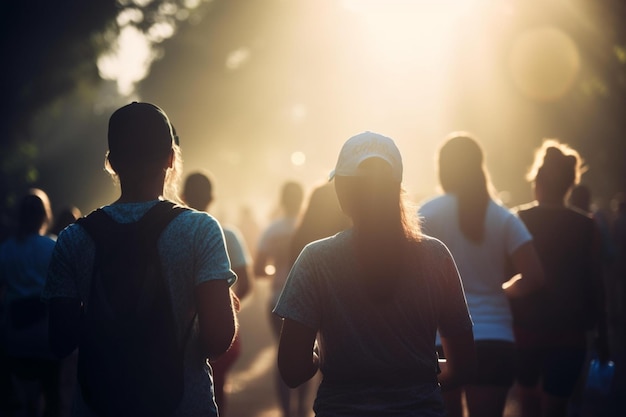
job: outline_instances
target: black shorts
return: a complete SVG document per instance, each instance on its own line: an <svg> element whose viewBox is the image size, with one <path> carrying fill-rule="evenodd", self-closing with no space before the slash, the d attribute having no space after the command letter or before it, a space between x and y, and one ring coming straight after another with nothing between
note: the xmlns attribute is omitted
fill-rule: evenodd
<svg viewBox="0 0 626 417"><path fill-rule="evenodd" d="M477 369L467 385L510 387L513 385L515 374L516 352L514 343L500 340L476 340L475 346L477 361ZM441 346L437 346L437 351L441 359L445 357Z"/></svg>
<svg viewBox="0 0 626 417"><path fill-rule="evenodd" d="M586 357L586 350L582 348L546 348L528 348L518 349L517 356L518 357L516 371L518 384L525 387L534 387L541 379L543 391L551 395L564 398L571 396L582 372Z"/></svg>

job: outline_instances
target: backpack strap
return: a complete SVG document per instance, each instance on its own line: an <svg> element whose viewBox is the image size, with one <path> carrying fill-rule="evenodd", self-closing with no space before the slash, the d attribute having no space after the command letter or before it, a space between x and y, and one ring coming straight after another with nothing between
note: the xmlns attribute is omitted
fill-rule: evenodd
<svg viewBox="0 0 626 417"><path fill-rule="evenodd" d="M167 225L177 216L188 209L173 202L166 200L160 201L148 210L138 223L139 231L141 238L147 248L153 245L152 249L156 249L156 243L160 235Z"/></svg>
<svg viewBox="0 0 626 417"><path fill-rule="evenodd" d="M76 223L80 225L90 236L94 241L96 245L96 257L100 251L110 246L114 235L113 230L119 225L101 208L99 208L88 215L77 220Z"/></svg>
<svg viewBox="0 0 626 417"><path fill-rule="evenodd" d="M137 223L142 241L150 245L150 242L156 242L164 229L174 218L187 209L170 201L165 200L159 202L149 209ZM101 207L94 211L85 217L78 219L76 223L83 227L94 241L98 249L103 249L112 244L113 230L119 227L120 224L111 218Z"/></svg>

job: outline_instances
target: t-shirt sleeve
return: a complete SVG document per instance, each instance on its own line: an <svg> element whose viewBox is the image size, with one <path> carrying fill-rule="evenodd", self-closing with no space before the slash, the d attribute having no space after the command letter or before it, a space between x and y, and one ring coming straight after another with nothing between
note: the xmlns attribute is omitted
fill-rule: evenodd
<svg viewBox="0 0 626 417"><path fill-rule="evenodd" d="M195 234L197 252L195 278L196 276L196 285L213 280L226 279L230 286L236 282L236 275L231 269L230 261L227 254L224 234L221 226L216 219L205 213L199 213L205 216L203 220L198 222Z"/></svg>
<svg viewBox="0 0 626 417"><path fill-rule="evenodd" d="M305 247L291 269L274 310L273 313L283 318L290 319L305 325L315 330L319 329L321 313L320 298L317 291L320 289L316 287L315 263L309 247Z"/></svg>
<svg viewBox="0 0 626 417"><path fill-rule="evenodd" d="M440 253L441 263L441 281L443 285L441 289L439 304L441 306L438 329L441 336L447 337L462 333L467 332L472 330L473 325L467 305L462 283L459 273L453 258L448 249L441 243Z"/></svg>
<svg viewBox="0 0 626 417"><path fill-rule="evenodd" d="M81 299L77 273L77 262L83 262L88 258L93 259L93 256L84 256L78 259L72 254L83 253L88 250L94 250L89 238L82 228L76 224L72 224L62 231L58 237L53 249L46 280L42 294L42 299L46 301L57 297L65 297L77 299ZM83 248L83 251L77 250L77 248Z"/></svg>

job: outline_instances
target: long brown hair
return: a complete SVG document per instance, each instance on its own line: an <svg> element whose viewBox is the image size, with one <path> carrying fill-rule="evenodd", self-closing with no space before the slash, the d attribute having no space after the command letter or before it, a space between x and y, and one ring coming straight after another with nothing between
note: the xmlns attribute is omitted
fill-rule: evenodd
<svg viewBox="0 0 626 417"><path fill-rule="evenodd" d="M440 149L438 163L440 185L445 193L454 194L458 201L458 216L461 231L470 241L481 242L484 237L484 228L486 210L491 199L493 187L490 182L488 173L484 163L484 154L479 144L472 136L465 132L455 132L450 134Z"/></svg>
<svg viewBox="0 0 626 417"><path fill-rule="evenodd" d="M373 175L369 176L349 177L335 176L335 186L342 209L352 220L354 225L355 247L357 261L361 268L364 284L371 299L377 301L388 301L394 292L394 281L400 277L408 247L421 239L420 227L416 218L409 209L400 183L385 175ZM359 167L364 171L379 172L386 162L375 157L364 161Z"/></svg>

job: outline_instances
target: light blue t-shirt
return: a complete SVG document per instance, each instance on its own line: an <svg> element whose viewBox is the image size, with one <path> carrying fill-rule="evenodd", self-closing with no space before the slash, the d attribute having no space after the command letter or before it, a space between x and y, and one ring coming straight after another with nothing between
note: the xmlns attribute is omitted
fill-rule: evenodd
<svg viewBox="0 0 626 417"><path fill-rule="evenodd" d="M246 266L251 264L251 256L239 229L231 225L222 225L226 244L227 251L230 261L232 269L247 267Z"/></svg>
<svg viewBox="0 0 626 417"><path fill-rule="evenodd" d="M11 237L0 246L0 288L5 287L4 302L7 307L14 299L35 298L40 297L46 279L46 275L55 243L50 237L32 234L20 240Z"/></svg>
<svg viewBox="0 0 626 417"><path fill-rule="evenodd" d="M226 280L232 285L236 279L226 252L222 228L215 218L204 212L188 210L175 217L163 231L158 241L158 249L165 277L169 284L179 336L181 340L195 313L194 289L199 284L212 280ZM95 244L87 233L80 225L72 224L59 235L50 266L43 298L67 297L79 299L87 304L95 252ZM213 397L213 386L207 361L200 352L198 336L196 327L187 341L185 356L185 390L183 399L175 416L216 416L217 412ZM157 200L143 203L122 203L105 206L104 210L116 221L122 223L136 222L155 204ZM90 409L83 403L79 388L73 416L91 416Z"/></svg>
<svg viewBox="0 0 626 417"><path fill-rule="evenodd" d="M501 340L513 342L512 315L509 303L501 285L509 279L508 268L510 256L522 245L533 239L521 220L506 208L490 200L486 210L484 239L480 244L467 239L460 229L457 197L451 194L446 194L425 202L420 208L419 214L423 221L423 232L440 240L449 248L456 262L463 284L468 305L474 324L474 340Z"/></svg>

